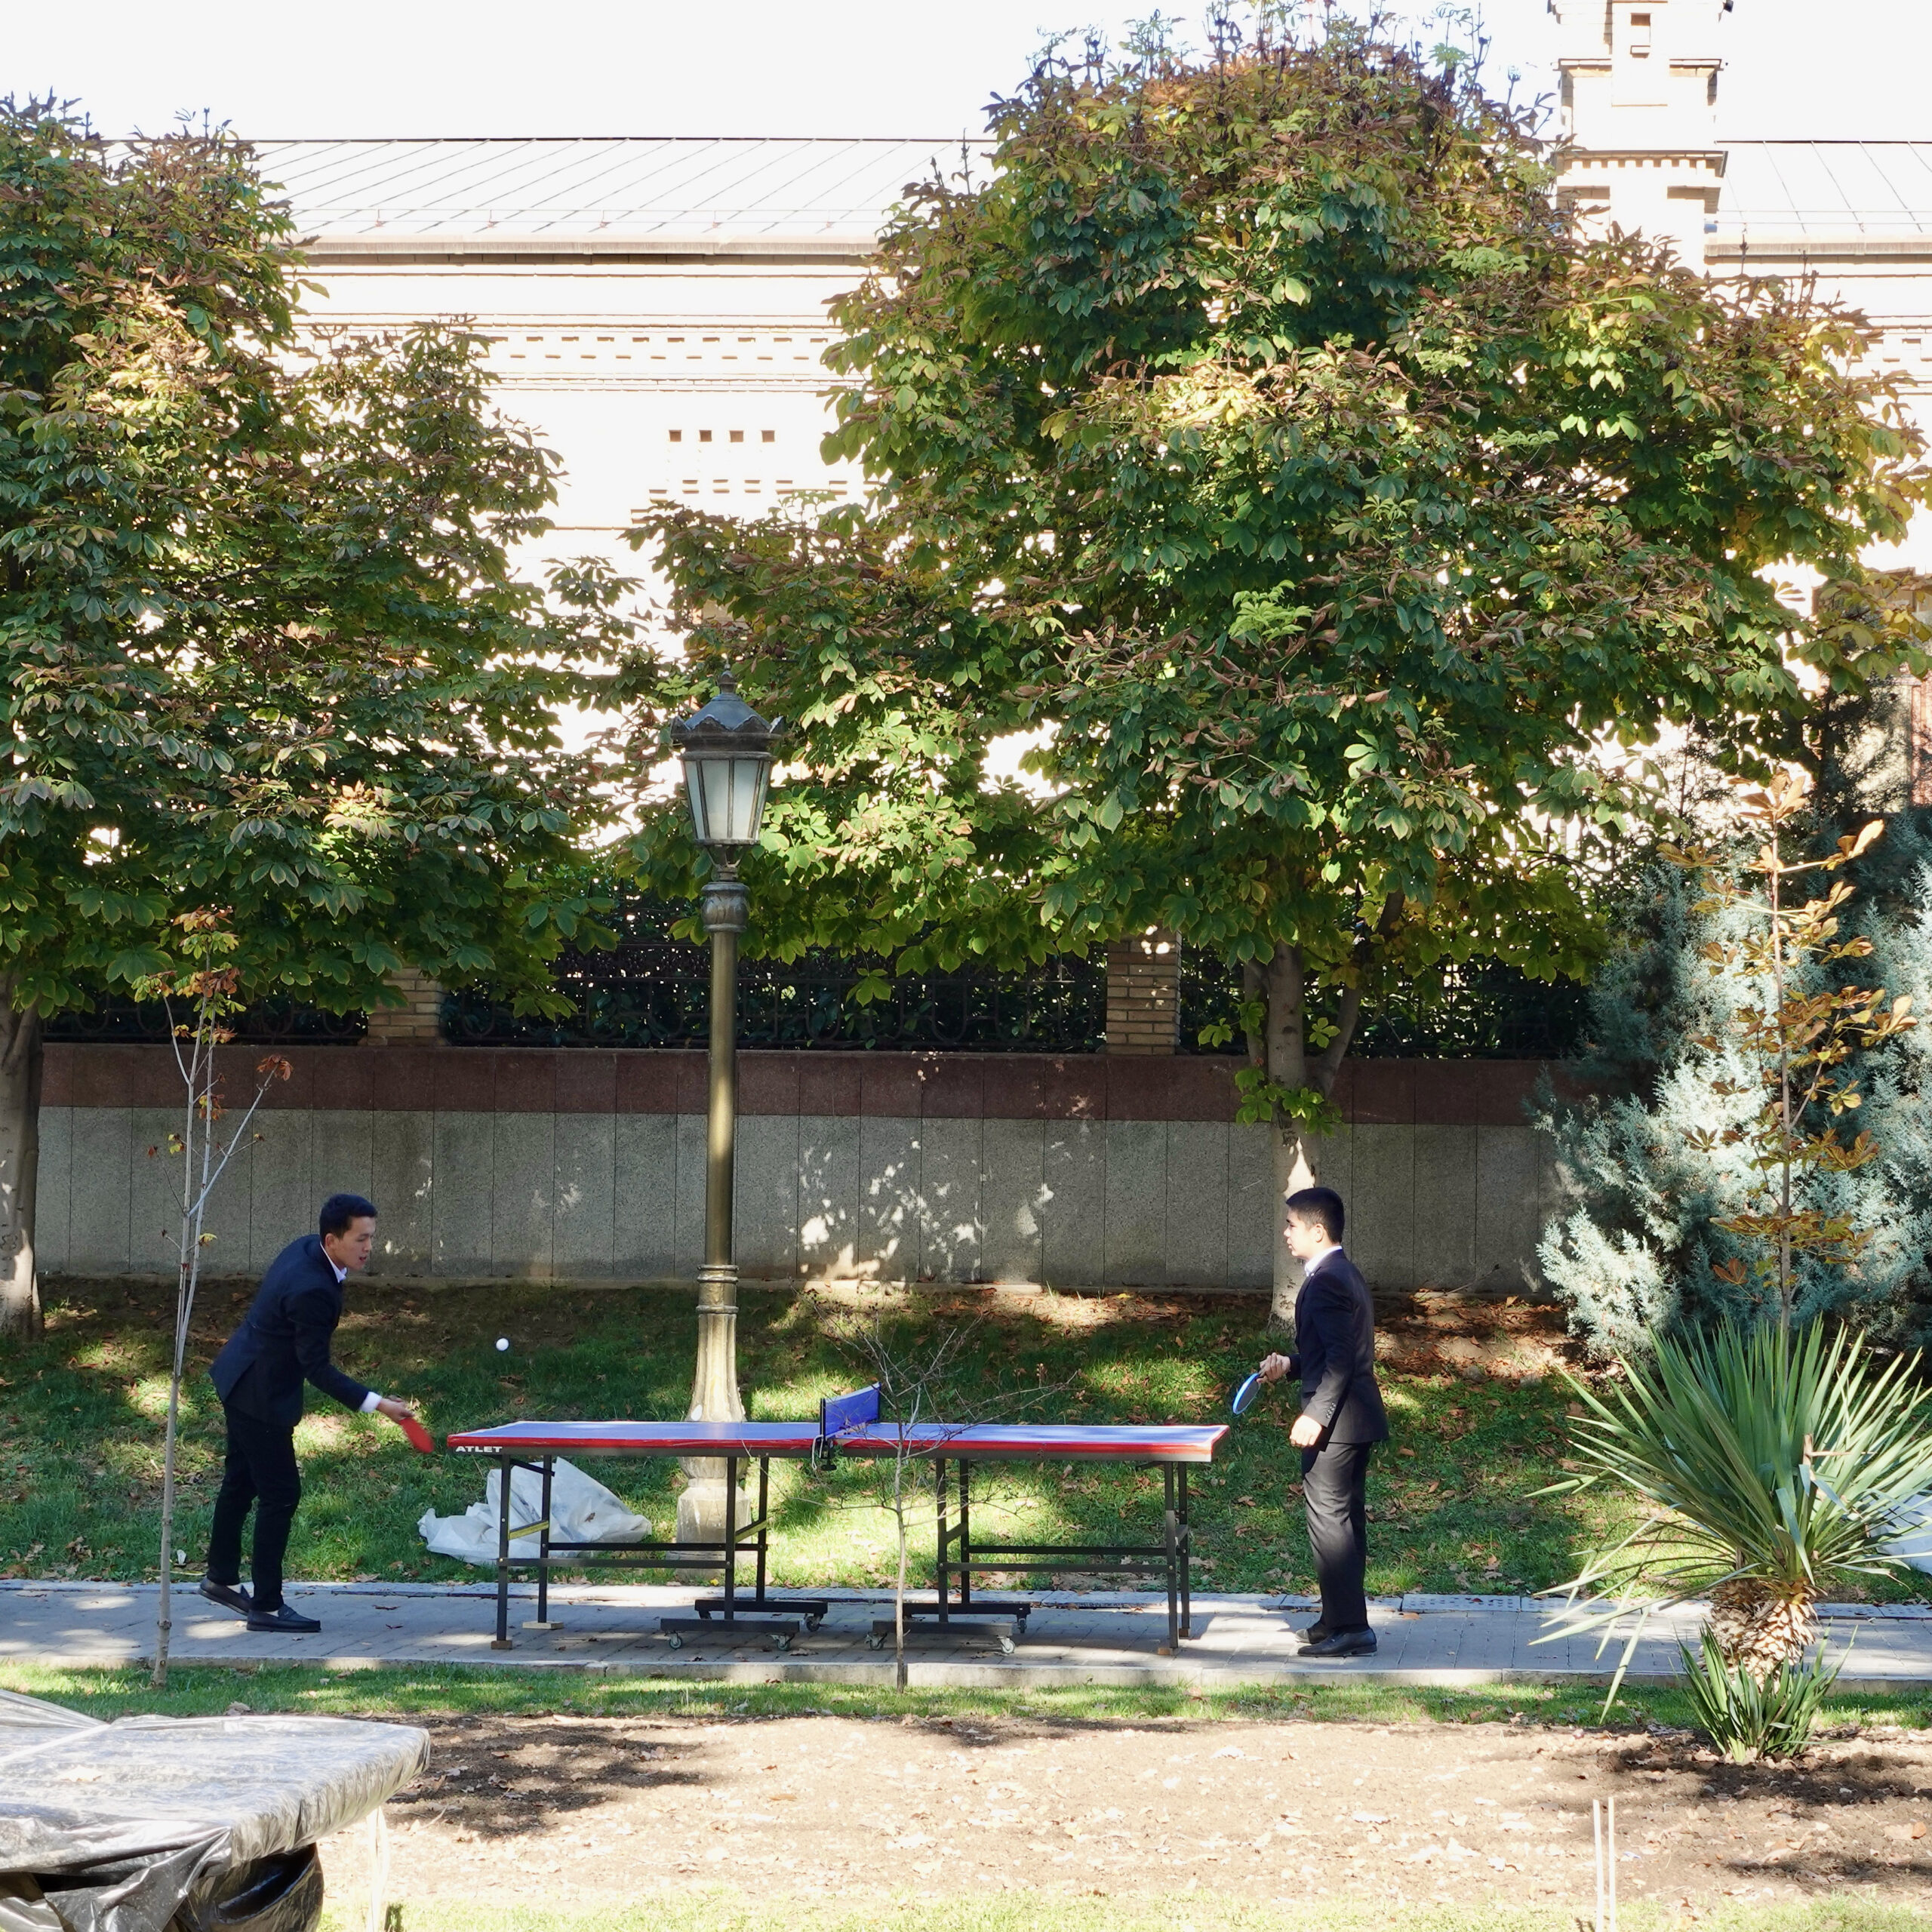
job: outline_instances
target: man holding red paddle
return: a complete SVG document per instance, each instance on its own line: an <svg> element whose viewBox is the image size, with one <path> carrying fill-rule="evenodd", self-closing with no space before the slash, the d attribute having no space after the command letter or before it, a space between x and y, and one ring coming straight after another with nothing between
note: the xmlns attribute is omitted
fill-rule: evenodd
<svg viewBox="0 0 1932 1932"><path fill-rule="evenodd" d="M367 1267L373 1246L377 1210L367 1198L337 1193L322 1204L318 1233L291 1242L269 1265L244 1321L216 1357L209 1371L223 1402L227 1429L226 1462L212 1521L202 1595L245 1617L251 1631L308 1635L321 1629L319 1621L296 1612L283 1601L282 1561L302 1487L291 1438L303 1413L305 1380L355 1411L382 1414L401 1426L417 1447L428 1450L432 1441L408 1406L370 1390L335 1367L329 1357L331 1338L342 1314L346 1277ZM257 1509L250 1592L239 1587L241 1534L251 1504Z"/></svg>

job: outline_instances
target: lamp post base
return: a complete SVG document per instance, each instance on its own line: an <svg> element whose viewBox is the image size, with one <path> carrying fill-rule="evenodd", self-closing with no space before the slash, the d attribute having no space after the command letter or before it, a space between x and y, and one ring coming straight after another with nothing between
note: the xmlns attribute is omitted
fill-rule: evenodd
<svg viewBox="0 0 1932 1932"><path fill-rule="evenodd" d="M706 1473L692 1475L686 1487L677 1497L676 1540L679 1543L722 1543L725 1532L727 1484L724 1478L723 1462L694 1463L689 1466ZM679 1583L716 1583L723 1579L722 1559L717 1567L681 1567L675 1574ZM740 1527L753 1520L755 1512L755 1494L740 1487L736 1502L734 1520Z"/></svg>

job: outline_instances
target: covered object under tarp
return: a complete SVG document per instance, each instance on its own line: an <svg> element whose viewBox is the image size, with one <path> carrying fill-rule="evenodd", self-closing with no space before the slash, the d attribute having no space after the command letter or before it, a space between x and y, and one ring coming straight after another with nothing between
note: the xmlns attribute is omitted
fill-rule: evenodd
<svg viewBox="0 0 1932 1932"><path fill-rule="evenodd" d="M0 1932L166 1932L172 1926L275 1924L275 1912L251 1918L232 1896L261 1863L300 1851L374 1812L427 1763L428 1736L416 1727L324 1718L255 1716L180 1719L134 1716L107 1724L38 1700L0 1691Z"/></svg>

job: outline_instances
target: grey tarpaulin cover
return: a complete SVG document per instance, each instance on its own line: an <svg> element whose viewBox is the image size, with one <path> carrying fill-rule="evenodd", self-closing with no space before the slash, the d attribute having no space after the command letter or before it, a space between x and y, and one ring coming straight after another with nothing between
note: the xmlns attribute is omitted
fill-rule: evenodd
<svg viewBox="0 0 1932 1932"><path fill-rule="evenodd" d="M0 1875L59 1875L75 1887L51 1894L45 1903L7 1900L0 1882L0 1932L40 1927L63 1932L163 1932L183 1901L220 1873L272 1854L294 1850L349 1827L377 1808L426 1765L427 1734L412 1727L316 1717L125 1718L109 1724L36 1700L0 1691Z"/></svg>

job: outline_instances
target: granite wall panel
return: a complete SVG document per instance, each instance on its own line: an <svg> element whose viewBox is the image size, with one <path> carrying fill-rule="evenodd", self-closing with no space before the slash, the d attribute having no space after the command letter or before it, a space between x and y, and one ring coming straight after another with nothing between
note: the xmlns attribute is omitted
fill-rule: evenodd
<svg viewBox="0 0 1932 1932"><path fill-rule="evenodd" d="M1033 1284L1042 1279L1042 1217L1045 1208L1044 1152L1047 1123L1044 1121L990 1118L981 1121L983 1160L980 1191L985 1232L982 1280Z"/></svg>
<svg viewBox="0 0 1932 1932"><path fill-rule="evenodd" d="M920 1123L920 1250L917 1272L921 1278L966 1282L985 1278L985 1226L982 1211L983 1122L977 1115L967 1118L928 1118Z"/></svg>
<svg viewBox="0 0 1932 1932"><path fill-rule="evenodd" d="M37 1269L50 1272L66 1272L69 1267L72 1164L72 1109L66 1105L49 1105L43 1095L39 1128L40 1151L36 1179L35 1243Z"/></svg>
<svg viewBox="0 0 1932 1932"><path fill-rule="evenodd" d="M620 1112L614 1124L614 1197L613 1273L619 1278L648 1281L669 1278L677 1273L676 1229L678 1116L670 1112Z"/></svg>
<svg viewBox="0 0 1932 1932"><path fill-rule="evenodd" d="M1265 1290L1280 1217L1267 1128L1234 1123L1229 1066L1217 1063L992 1056L746 1054L737 1168L736 1223L740 1266L753 1278L839 1277ZM312 1220L322 1195L349 1188L378 1201L378 1272L573 1279L689 1279L702 1260L706 1166L703 1055L392 1049L312 1051L236 1157L212 1205L217 1272L256 1271ZM1346 1122L1316 1149L1318 1169L1349 1208L1349 1249L1378 1287L1534 1278L1534 1244L1561 1188L1545 1147L1515 1115L1534 1076L1524 1067L1363 1062L1347 1069L1337 1097ZM166 1273L180 1203L165 1137L178 1115L146 1048L66 1048L55 1052L43 1123L41 1250L49 1271Z"/></svg>
<svg viewBox="0 0 1932 1932"><path fill-rule="evenodd" d="M1073 1287L1097 1285L1107 1280L1105 1247L1107 1124L1097 1120L1049 1121L1044 1123L1042 1151L1041 1229L1042 1279L1051 1284Z"/></svg>

